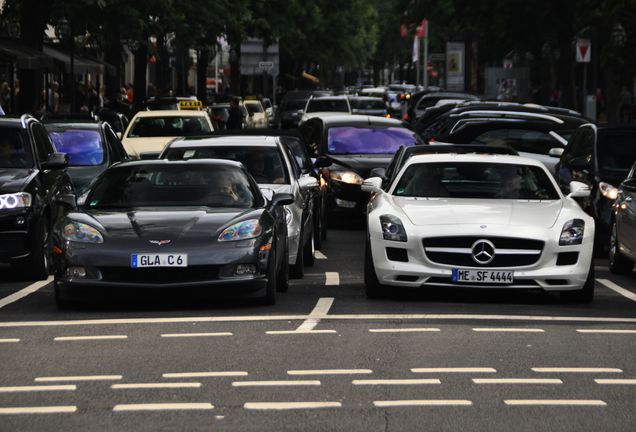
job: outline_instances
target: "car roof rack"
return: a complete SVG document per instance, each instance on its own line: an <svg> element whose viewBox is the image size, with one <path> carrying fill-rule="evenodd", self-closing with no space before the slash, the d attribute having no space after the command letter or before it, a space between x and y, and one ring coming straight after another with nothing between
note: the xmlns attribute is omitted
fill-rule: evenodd
<svg viewBox="0 0 636 432"><path fill-rule="evenodd" d="M443 143L439 142L434 144L424 145L418 145L406 148L404 155L405 158L411 157L416 155L431 154L468 154L472 153L477 154L506 155L512 155L517 156L518 152L510 147L502 146L497 146L470 144L461 144Z"/></svg>

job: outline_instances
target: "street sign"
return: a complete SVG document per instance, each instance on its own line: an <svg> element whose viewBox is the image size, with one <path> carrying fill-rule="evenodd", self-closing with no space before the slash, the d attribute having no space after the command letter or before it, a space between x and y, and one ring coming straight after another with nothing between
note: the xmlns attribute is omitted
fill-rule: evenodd
<svg viewBox="0 0 636 432"><path fill-rule="evenodd" d="M590 39L578 38L576 42L576 61L579 63L591 63L591 44Z"/></svg>
<svg viewBox="0 0 636 432"><path fill-rule="evenodd" d="M258 64L258 69L262 71L268 72L272 70L274 67L274 62L270 61L260 61Z"/></svg>

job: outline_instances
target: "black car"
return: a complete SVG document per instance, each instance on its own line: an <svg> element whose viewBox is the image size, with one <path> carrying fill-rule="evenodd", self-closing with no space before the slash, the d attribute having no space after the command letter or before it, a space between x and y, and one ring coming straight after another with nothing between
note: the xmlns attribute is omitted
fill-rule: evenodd
<svg viewBox="0 0 636 432"><path fill-rule="evenodd" d="M632 272L636 258L636 162L635 162L628 176L620 185L618 196L613 206L611 232L610 230L609 264L610 271L617 274L628 274Z"/></svg>
<svg viewBox="0 0 636 432"><path fill-rule="evenodd" d="M287 286L286 231L285 215L280 206L293 200L289 194L274 195L269 201L264 198L255 182L240 163L222 160L203 160L181 161L156 160L128 162L112 166L100 176L89 192L86 203L75 208L72 195L62 198L73 209L55 225L53 242L56 252L54 256L55 298L59 307L68 307L69 303L103 288L110 294L114 289L199 288L220 292L222 286L230 287L232 292L262 297L267 304L274 304L277 290L285 290Z"/></svg>
<svg viewBox="0 0 636 432"><path fill-rule="evenodd" d="M118 162L128 161L130 159L121 142L108 123L101 122L97 123L71 123L49 124L45 126L52 141L57 151L67 155L69 164L68 172L74 185L75 192L79 197L86 193L94 180L111 165Z"/></svg>
<svg viewBox="0 0 636 432"><path fill-rule="evenodd" d="M297 128L301 120L308 98L309 100L310 95L305 96L307 97L289 98L284 99L279 105L276 116L278 122L277 126L281 129Z"/></svg>
<svg viewBox="0 0 636 432"><path fill-rule="evenodd" d="M636 159L636 126L596 126L592 124L586 124L576 131L564 151L559 162L556 167L556 178L562 190L566 190L572 180L585 183L591 187L591 196L579 202L583 209L596 220L596 229L595 248L599 254L604 254L608 251L612 216L612 205L618 194L618 186L626 178Z"/></svg>
<svg viewBox="0 0 636 432"><path fill-rule="evenodd" d="M398 120L358 115L344 115L312 118L303 123L300 128L301 133L312 157L326 159L325 164L332 163L328 168L322 168L323 180L327 185L327 213L341 212L359 215L365 211L369 196L368 192L363 192L360 187L365 178L369 177L370 172L373 168L386 167L394 154L401 146L412 146L421 142L415 133L404 127L402 122Z"/></svg>
<svg viewBox="0 0 636 432"><path fill-rule="evenodd" d="M20 118L0 117L0 262L7 262L17 267L23 275L43 279L48 276L50 259L50 231L55 220L62 215L64 209L56 204L57 198L72 192L72 183L65 169L67 165L66 155L55 152L53 145L43 125L32 117L25 115Z"/></svg>
<svg viewBox="0 0 636 432"><path fill-rule="evenodd" d="M406 117L404 120L408 121L412 124L425 113L426 109L436 106L441 100L470 101L475 101L479 99L477 96L465 93L445 92L437 91L431 92L430 90L414 94L408 102L407 107Z"/></svg>

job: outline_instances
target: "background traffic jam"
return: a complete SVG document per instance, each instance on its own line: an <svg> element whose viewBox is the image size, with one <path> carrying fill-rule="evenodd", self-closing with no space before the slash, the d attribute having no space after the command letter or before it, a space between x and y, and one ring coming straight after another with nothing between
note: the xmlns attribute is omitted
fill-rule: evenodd
<svg viewBox="0 0 636 432"><path fill-rule="evenodd" d="M636 307L636 102L636 2L591 1L587 13L570 1L529 2L513 13L459 0L429 1L268 2L150 1L143 5L123 1L86 2L6 0L0 8L0 293L0 430L147 430L197 430L215 423L223 430L359 430L419 430L424 419L432 429L537 430L631 430L636 422ZM532 22L538 7L546 24L570 11L559 33L547 28L541 45L521 38L515 21L524 10ZM464 14L492 28L477 31ZM318 29L317 16L330 30Z"/></svg>

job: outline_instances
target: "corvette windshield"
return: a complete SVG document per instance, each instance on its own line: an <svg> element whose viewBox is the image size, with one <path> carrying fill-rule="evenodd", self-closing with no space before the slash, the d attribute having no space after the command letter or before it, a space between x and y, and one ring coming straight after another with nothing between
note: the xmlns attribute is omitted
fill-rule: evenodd
<svg viewBox="0 0 636 432"><path fill-rule="evenodd" d="M123 166L109 170L98 181L85 201L90 209L113 208L160 207L230 207L247 208L254 207L255 197L246 174L238 168L225 166L195 165L186 166L180 164L176 165L143 165Z"/></svg>
<svg viewBox="0 0 636 432"><path fill-rule="evenodd" d="M417 139L415 133L407 129L400 127L377 128L369 127L362 127L346 126L344 127L333 127L328 130L328 153L333 155L354 154L393 154L402 146L409 147L417 144Z"/></svg>
<svg viewBox="0 0 636 432"><path fill-rule="evenodd" d="M443 163L421 163L410 165L400 179L394 191L395 196L439 198L441 197L454 198L513 199L528 200L556 200L560 197L545 171L539 167L523 165L496 163L445 162Z"/></svg>

